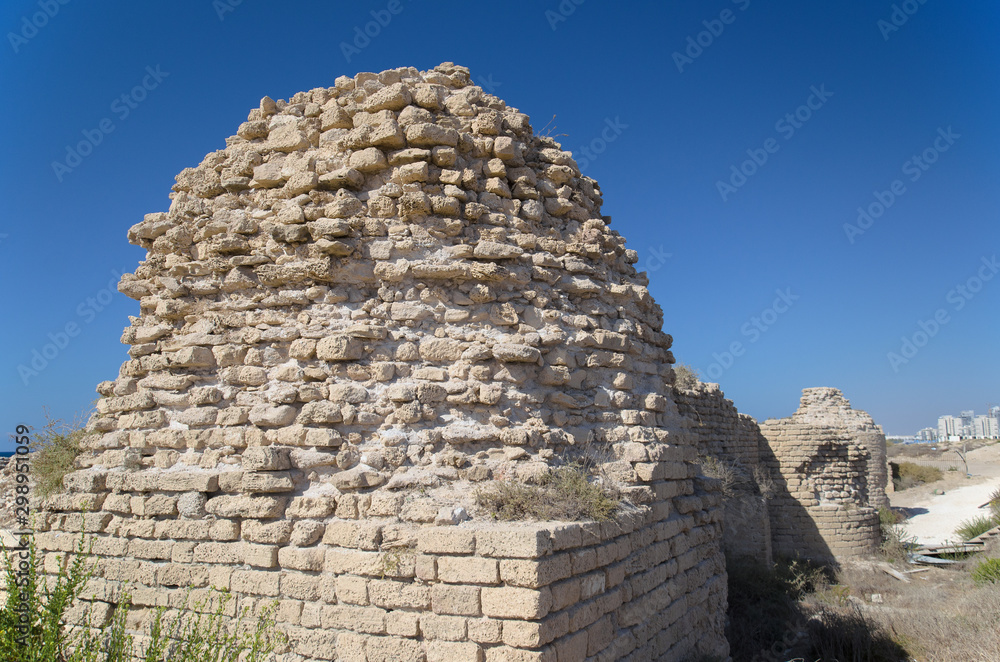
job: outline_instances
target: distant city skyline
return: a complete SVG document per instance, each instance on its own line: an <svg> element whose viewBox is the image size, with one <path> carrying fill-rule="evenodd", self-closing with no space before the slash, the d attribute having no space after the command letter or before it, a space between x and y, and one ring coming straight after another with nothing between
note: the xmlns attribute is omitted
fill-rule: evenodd
<svg viewBox="0 0 1000 662"><path fill-rule="evenodd" d="M920 428L913 437L918 440L927 441L942 440L951 438L970 439L1000 439L1000 405L989 403L985 414L976 415L974 409L962 410L958 416L947 414L938 417L936 426Z"/></svg>

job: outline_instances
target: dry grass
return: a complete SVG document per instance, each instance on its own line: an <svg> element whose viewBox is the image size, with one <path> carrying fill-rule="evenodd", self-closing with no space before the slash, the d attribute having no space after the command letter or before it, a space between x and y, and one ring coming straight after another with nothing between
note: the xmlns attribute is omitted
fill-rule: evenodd
<svg viewBox="0 0 1000 662"><path fill-rule="evenodd" d="M880 507L879 511L881 540L880 547L880 552L883 557L892 562L898 562L905 561L912 549L916 547L917 538L907 535L902 523L905 519L905 515L886 507Z"/></svg>
<svg viewBox="0 0 1000 662"><path fill-rule="evenodd" d="M723 461L713 456L704 456L699 459L704 476L721 480L723 495L729 498L747 494L759 495L769 498L775 493L775 485L768 471L763 465L757 464L747 467L736 461Z"/></svg>
<svg viewBox="0 0 1000 662"><path fill-rule="evenodd" d="M922 465L905 461L890 463L893 483L896 490L904 490L922 484L938 481L943 478L943 472L939 469L935 467Z"/></svg>
<svg viewBox="0 0 1000 662"><path fill-rule="evenodd" d="M687 364L678 364L673 367L675 378L674 384L677 389L691 390L695 388L699 382L699 375L697 371Z"/></svg>
<svg viewBox="0 0 1000 662"><path fill-rule="evenodd" d="M495 520L518 520L533 519L545 521L608 520L615 514L622 500L608 481L592 481L586 468L578 464L571 464L551 471L536 484L527 484L513 480L497 480L477 490L475 494L476 504L487 511Z"/></svg>
<svg viewBox="0 0 1000 662"><path fill-rule="evenodd" d="M846 606L825 606L813 615L808 622L809 644L809 659L819 662L901 662L908 659L907 651L895 640L892 629L857 604L849 601Z"/></svg>
<svg viewBox="0 0 1000 662"><path fill-rule="evenodd" d="M992 515L986 516L977 516L961 522L954 532L963 540L966 541L973 539L999 525L1000 521Z"/></svg>
<svg viewBox="0 0 1000 662"><path fill-rule="evenodd" d="M988 583L978 587L966 571L978 562L972 561L961 566L910 574L910 583L905 583L891 577L873 564L854 564L841 568L837 580L851 587L852 601L878 631L887 634L915 660L922 662L995 662L1000 659L1000 584ZM883 606L869 605L873 594L881 596Z"/></svg>
<svg viewBox="0 0 1000 662"><path fill-rule="evenodd" d="M835 573L833 585L824 570L799 562L779 562L773 569L754 563L728 561L730 606L727 632L734 662L801 660L815 662L1000 662L1000 584L990 580L995 574L1000 583L1000 559L973 559L947 568L898 567L909 576L905 583L882 571L885 564L876 560L847 562ZM990 576L977 584L972 575L980 567L979 573Z"/></svg>
<svg viewBox="0 0 1000 662"><path fill-rule="evenodd" d="M772 658L759 658L760 653L791 646L799 642L805 619L797 600L809 592L824 589L829 580L824 569L798 560L779 560L773 568L748 558L728 558L727 563L729 604L728 609L727 638L730 643L732 660L739 662Z"/></svg>

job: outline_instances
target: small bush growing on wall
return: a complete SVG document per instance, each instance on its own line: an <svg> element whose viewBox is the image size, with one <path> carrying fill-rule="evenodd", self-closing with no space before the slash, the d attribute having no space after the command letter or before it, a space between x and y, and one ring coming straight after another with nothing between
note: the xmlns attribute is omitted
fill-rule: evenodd
<svg viewBox="0 0 1000 662"><path fill-rule="evenodd" d="M36 446L32 455L31 468L40 495L45 497L61 490L63 477L74 469L74 461L81 451L81 442L87 435L80 420L69 422L50 418L46 414L46 422L44 426L33 433Z"/></svg>
<svg viewBox="0 0 1000 662"><path fill-rule="evenodd" d="M675 380L675 386L680 389L690 390L695 388L699 381L699 375L697 371L687 364L678 364L674 366Z"/></svg>
<svg viewBox="0 0 1000 662"><path fill-rule="evenodd" d="M504 520L536 519L541 520L581 520L590 519L601 521L610 519L618 509L620 500L611 485L590 481L587 469L577 463L554 469L541 479L539 484L527 484L514 480L496 480L478 490L475 495L477 505L483 508L495 519Z"/></svg>

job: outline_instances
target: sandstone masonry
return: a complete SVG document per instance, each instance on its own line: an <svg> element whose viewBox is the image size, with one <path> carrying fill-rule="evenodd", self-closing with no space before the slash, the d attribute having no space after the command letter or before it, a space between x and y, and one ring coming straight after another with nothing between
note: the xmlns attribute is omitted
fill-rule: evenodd
<svg viewBox="0 0 1000 662"><path fill-rule="evenodd" d="M888 480L884 434L867 413L851 409L850 404L837 389L827 388L804 388L799 409L789 418L765 421L760 427L771 452L767 462L778 488L775 496L769 503L774 552L787 555L799 554L818 559L838 559L875 553L880 542L878 507L888 504L885 492Z"/></svg>
<svg viewBox="0 0 1000 662"><path fill-rule="evenodd" d="M601 189L552 138L534 135L527 116L471 84L468 70L448 63L426 72L405 68L338 78L335 86L298 93L286 102L264 98L222 148L177 176L168 212L148 214L127 236L149 254L118 288L141 303L122 337L131 354L113 381L102 382L85 452L42 518L38 540L50 569L83 527L99 557L91 597L99 614L127 587L138 606L182 608L186 588L228 587L244 606L279 600L278 620L292 642L280 660L682 660L699 654L728 655L723 632L726 597L718 481L698 477L697 450L671 394L671 341L632 251L601 214ZM578 459L589 459L631 502L612 523L507 524L484 521L471 499L476 487L492 480L535 481L552 466Z"/></svg>
<svg viewBox="0 0 1000 662"><path fill-rule="evenodd" d="M804 556L824 562L875 553L880 541L877 508L888 505L886 491L890 489L884 434L867 413L853 409L837 388L805 388L799 410L790 418L766 421L759 425L750 416L740 414L715 384L698 384L691 390L677 389L678 410L692 421L691 432L696 441L699 457L712 469L706 473L725 473L727 486L724 502L724 549L730 557L750 557L770 564L773 555Z"/></svg>

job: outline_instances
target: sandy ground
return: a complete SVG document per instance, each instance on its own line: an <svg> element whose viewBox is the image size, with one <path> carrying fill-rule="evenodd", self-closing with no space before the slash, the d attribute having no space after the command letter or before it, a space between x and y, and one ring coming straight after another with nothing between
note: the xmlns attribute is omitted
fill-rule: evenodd
<svg viewBox="0 0 1000 662"><path fill-rule="evenodd" d="M905 530L922 544L940 544L960 539L953 531L962 521L986 514L986 510L978 507L988 501L991 493L1000 488L1000 444L994 444L968 452L970 478L962 474L963 464L954 452L940 452L926 456L908 457L889 457L891 461L904 460L926 465L936 466L945 472L944 480L919 486L889 495L892 507L905 509L911 516L904 522ZM958 467L959 471L948 471L948 467Z"/></svg>

